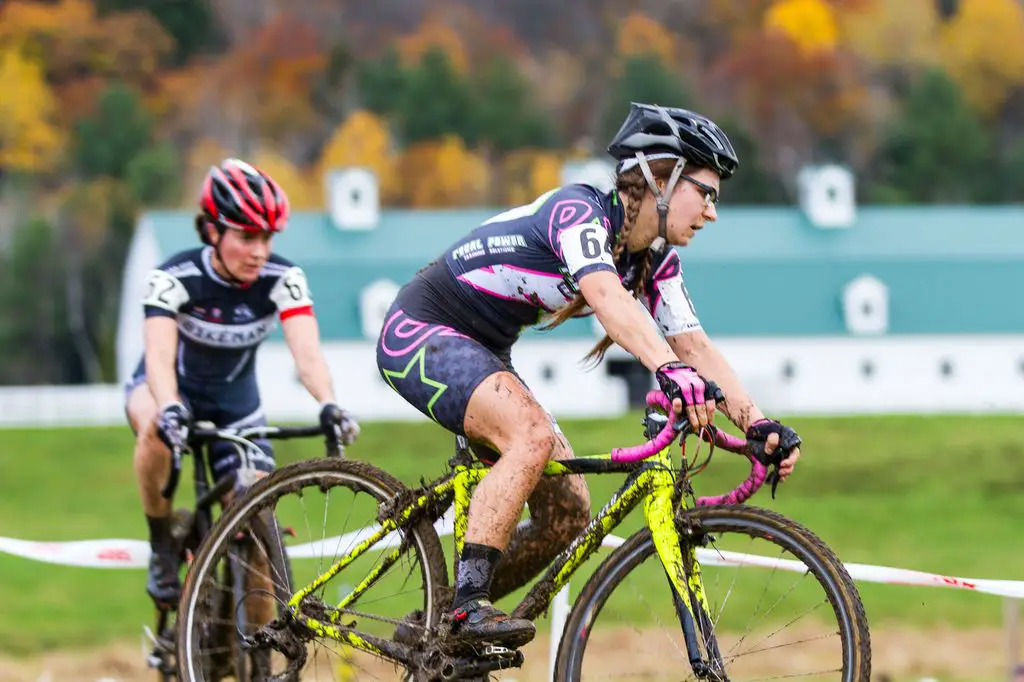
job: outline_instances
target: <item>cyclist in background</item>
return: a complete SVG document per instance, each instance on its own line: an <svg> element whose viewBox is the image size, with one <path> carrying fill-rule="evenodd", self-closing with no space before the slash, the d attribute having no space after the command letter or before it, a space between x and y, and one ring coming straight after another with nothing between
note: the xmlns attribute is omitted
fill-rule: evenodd
<svg viewBox="0 0 1024 682"><path fill-rule="evenodd" d="M284 190L269 176L241 160L229 159L210 169L202 186L195 228L204 246L177 253L150 273L145 298L144 355L126 389L126 414L136 437L134 465L152 550L146 589L159 608L176 608L181 589L170 529L171 502L160 494L168 475L171 448L185 449L190 422L205 419L220 427L240 427L266 424L255 374L255 352L279 319L302 384L321 405L320 422L325 429L333 429L342 443L350 443L360 432L354 417L336 405L330 372L323 356L309 288L302 269L271 251L273 236L286 228L290 208ZM210 467L217 478L241 466L232 444L222 442L211 447ZM274 469L273 451L268 441L258 441L261 451L251 455L253 467L264 474Z"/></svg>

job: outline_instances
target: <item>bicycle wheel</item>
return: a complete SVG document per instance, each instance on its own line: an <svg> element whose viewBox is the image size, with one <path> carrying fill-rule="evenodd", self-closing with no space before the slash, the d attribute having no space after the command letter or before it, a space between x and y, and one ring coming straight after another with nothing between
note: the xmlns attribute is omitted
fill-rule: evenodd
<svg viewBox="0 0 1024 682"><path fill-rule="evenodd" d="M223 600L229 611L225 615L225 620L235 625L224 629L224 642L229 644L234 664L234 676L235 680L264 679L271 675L271 658L267 650L249 650L245 645L246 639L262 626L286 614L284 606L291 595L291 576L289 562L277 548L283 546L276 523L265 512L248 524L247 532L237 535L232 547L228 552L226 567L230 576L231 598Z"/></svg>
<svg viewBox="0 0 1024 682"><path fill-rule="evenodd" d="M866 615L855 586L838 558L820 539L795 522L768 510L739 506L712 506L684 512L677 521L681 543L695 543L708 605L707 613L697 605L697 635L688 648L674 605L674 597L647 528L633 535L601 564L580 593L567 620L558 651L555 679L561 681L630 678L719 679L733 682L794 677L807 680L870 682L870 640ZM725 672L698 677L691 659L707 661L717 658ZM744 559L739 555L758 555L764 559Z"/></svg>
<svg viewBox="0 0 1024 682"><path fill-rule="evenodd" d="M318 459L287 465L258 482L223 513L209 533L187 574L180 609L176 636L179 682L212 682L220 671L207 669L209 641L203 632L224 615L210 613L210 606L226 600L232 602L231 626L244 631L263 625L252 618L253 600L262 601L265 614L266 598L276 601L280 610L293 593L290 583L300 587L310 583L367 537L360 530L376 525L382 504L407 491L401 483L382 470L365 463L338 459ZM345 625L374 636L392 638L398 625L405 622L405 630L421 634L438 623L449 591L445 558L437 534L429 521L423 520L394 534L402 555L369 585L358 600L338 614L332 606L381 564L382 552L370 550L305 599L302 606L307 613L314 610L340 617ZM289 656L265 649L259 651L266 658L254 665L254 652L250 652L244 674L259 680L299 680L350 679L363 673L382 678L394 675L394 665L338 642L305 633L301 653ZM243 599L216 569L235 551L230 566L269 578L271 586L247 587ZM271 543L251 542L248 558L235 550L248 533L254 539L254 528L267 527L271 522L280 529ZM255 558L260 556L272 569L260 574ZM289 558L275 570L274 554ZM418 609L423 620L403 619ZM296 668L296 660L305 660L300 672Z"/></svg>

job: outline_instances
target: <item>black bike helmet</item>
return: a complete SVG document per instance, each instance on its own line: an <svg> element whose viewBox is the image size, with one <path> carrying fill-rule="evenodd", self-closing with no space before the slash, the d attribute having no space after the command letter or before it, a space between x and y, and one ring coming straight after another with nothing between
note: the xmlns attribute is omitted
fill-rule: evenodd
<svg viewBox="0 0 1024 682"><path fill-rule="evenodd" d="M655 199L659 220L658 236L649 248L661 254L667 247L667 215L670 198L686 163L715 170L723 180L732 176L738 167L737 156L726 134L710 119L684 109L637 103L632 103L630 111L608 148L608 152L618 161L617 174L639 166ZM663 190L659 188L647 161L662 158L676 159L676 164Z"/></svg>
<svg viewBox="0 0 1024 682"><path fill-rule="evenodd" d="M689 110L632 102L630 112L608 147L608 151L619 163L619 170L636 165L637 151L649 156L655 154L678 155L692 164L714 170L723 180L733 176L738 166L737 155L725 132L710 119Z"/></svg>

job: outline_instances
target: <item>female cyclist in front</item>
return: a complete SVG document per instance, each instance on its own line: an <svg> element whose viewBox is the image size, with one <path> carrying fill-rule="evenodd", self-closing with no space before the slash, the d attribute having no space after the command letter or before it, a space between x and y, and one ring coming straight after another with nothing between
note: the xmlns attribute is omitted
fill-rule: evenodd
<svg viewBox="0 0 1024 682"><path fill-rule="evenodd" d="M459 558L451 621L462 638L519 647L535 635L534 623L505 615L490 602L529 582L589 521L590 499L582 476L541 478L547 460L572 458L572 451L557 425L511 367L510 350L523 328L545 321L550 328L572 317L594 313L608 334L587 356L597 362L615 342L653 371L661 388L695 427L709 423L724 389L726 415L751 438L769 439L768 450L785 449L779 477L787 478L799 456L799 439L792 429L765 418L701 328L685 288L678 253L667 245L686 246L697 231L717 218L719 183L734 174L739 161L726 135L712 120L687 110L635 103L607 151L617 160L615 189L607 194L587 185L572 185L550 191L531 203L488 219L422 270L401 290L386 317L376 352L381 375L404 399L449 430L497 452L495 464L473 494L464 547ZM530 520L516 526L525 502L529 502Z"/></svg>

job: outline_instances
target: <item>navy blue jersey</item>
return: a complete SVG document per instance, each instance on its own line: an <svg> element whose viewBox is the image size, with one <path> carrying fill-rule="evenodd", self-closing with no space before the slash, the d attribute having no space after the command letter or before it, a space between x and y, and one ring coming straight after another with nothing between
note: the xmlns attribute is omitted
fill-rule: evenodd
<svg viewBox="0 0 1024 682"><path fill-rule="evenodd" d="M224 385L244 381L254 386L255 351L275 326L276 320L302 314L312 314L312 303L305 275L301 269L280 256L272 255L263 268L258 279L250 285L231 284L216 274L211 262L212 247L202 247L178 253L150 273L143 303L146 317L163 316L176 319L179 333L176 374L183 385L203 388L206 394L211 385Z"/></svg>
<svg viewBox="0 0 1024 682"><path fill-rule="evenodd" d="M646 252L626 255L618 265L613 262L612 247L624 220L624 212L616 192L604 193L590 186L577 184L549 191L530 204L506 211L488 220L453 245L439 259L423 270L400 296L405 311L415 317L445 323L497 349L511 345L524 328L543 322L573 299L578 292L578 279L589 273L601 270L617 273L624 285L630 287ZM663 334L669 336L701 329L685 287L677 251L670 249L654 257L642 300ZM587 307L581 315L593 314Z"/></svg>

